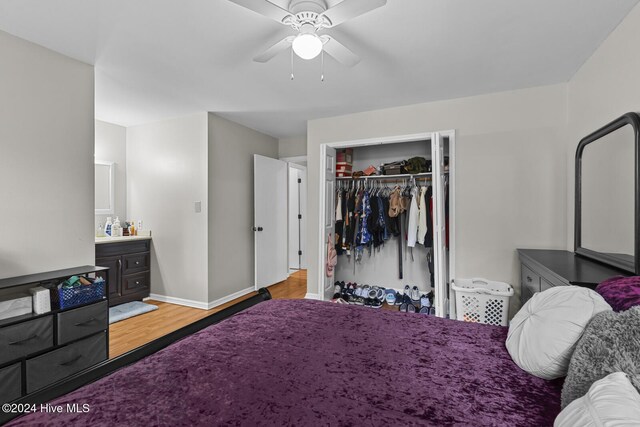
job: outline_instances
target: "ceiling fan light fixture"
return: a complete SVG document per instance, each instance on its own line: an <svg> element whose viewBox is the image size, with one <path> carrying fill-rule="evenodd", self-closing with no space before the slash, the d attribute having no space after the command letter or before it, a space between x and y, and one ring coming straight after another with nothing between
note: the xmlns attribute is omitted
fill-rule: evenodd
<svg viewBox="0 0 640 427"><path fill-rule="evenodd" d="M306 33L304 34L300 34L293 40L292 45L293 51L301 58L306 60L310 60L316 57L321 53L323 48L323 44L320 38L315 34Z"/></svg>

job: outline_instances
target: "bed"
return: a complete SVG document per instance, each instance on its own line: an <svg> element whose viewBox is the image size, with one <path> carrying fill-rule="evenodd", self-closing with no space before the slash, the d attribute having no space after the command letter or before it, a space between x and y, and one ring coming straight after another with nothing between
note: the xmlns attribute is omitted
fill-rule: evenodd
<svg viewBox="0 0 640 427"><path fill-rule="evenodd" d="M524 372L513 363L504 345L508 328L467 323L427 316L306 300L270 300L256 305L236 315L187 337L156 353L105 377L54 400L50 405L87 404L90 409L87 413L32 413L11 421L10 426L90 426L275 425L414 425L549 426L559 412L562 380L546 381Z"/></svg>

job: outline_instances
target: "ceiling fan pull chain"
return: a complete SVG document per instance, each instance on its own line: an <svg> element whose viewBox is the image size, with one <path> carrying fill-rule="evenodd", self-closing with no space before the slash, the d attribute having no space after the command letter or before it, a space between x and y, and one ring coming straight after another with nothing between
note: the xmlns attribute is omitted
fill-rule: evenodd
<svg viewBox="0 0 640 427"><path fill-rule="evenodd" d="M293 82L294 78L294 52L292 47L291 52L291 79Z"/></svg>
<svg viewBox="0 0 640 427"><path fill-rule="evenodd" d="M324 48L321 53L321 81L324 82Z"/></svg>

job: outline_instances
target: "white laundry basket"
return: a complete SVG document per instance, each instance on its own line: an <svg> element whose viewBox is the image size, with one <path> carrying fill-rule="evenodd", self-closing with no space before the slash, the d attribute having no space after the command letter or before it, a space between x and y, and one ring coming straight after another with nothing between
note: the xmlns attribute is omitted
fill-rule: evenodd
<svg viewBox="0 0 640 427"><path fill-rule="evenodd" d="M507 326L508 322L509 298L514 294L514 290L509 284L480 278L472 279L457 279L452 281L451 288L455 291L457 320L495 325Z"/></svg>

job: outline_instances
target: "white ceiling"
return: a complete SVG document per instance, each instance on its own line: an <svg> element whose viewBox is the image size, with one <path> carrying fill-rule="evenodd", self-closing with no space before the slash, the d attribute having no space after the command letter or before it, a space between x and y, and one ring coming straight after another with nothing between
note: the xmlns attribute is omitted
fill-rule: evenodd
<svg viewBox="0 0 640 427"><path fill-rule="evenodd" d="M387 5L328 31L362 58L361 64L348 69L326 58L325 81L320 83L320 59L307 62L296 60L296 80L290 81L290 57L286 52L266 64L254 63L251 58L292 31L285 26L224 0L0 0L0 29L96 66L96 118L126 126L207 110L276 137L305 135L307 119L568 81L639 0L388 0ZM272 0L285 8L289 0Z"/></svg>

